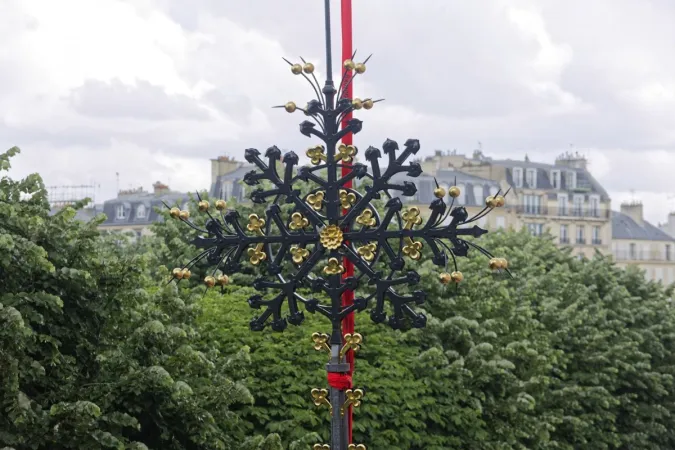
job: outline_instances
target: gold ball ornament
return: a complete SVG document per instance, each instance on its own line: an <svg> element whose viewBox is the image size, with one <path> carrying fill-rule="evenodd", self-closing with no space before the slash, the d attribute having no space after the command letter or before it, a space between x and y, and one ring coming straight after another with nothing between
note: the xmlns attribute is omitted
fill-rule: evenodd
<svg viewBox="0 0 675 450"><path fill-rule="evenodd" d="M189 279L191 276L192 275L190 270L186 268L182 270L182 278L185 279Z"/></svg>
<svg viewBox="0 0 675 450"><path fill-rule="evenodd" d="M441 187L438 187L434 189L434 196L437 198L441 199L445 197L446 193L445 189Z"/></svg>
<svg viewBox="0 0 675 450"><path fill-rule="evenodd" d="M500 195L499 195L495 197L496 206L499 207L503 207L505 204L505 197Z"/></svg>
<svg viewBox="0 0 675 450"><path fill-rule="evenodd" d="M215 202L215 206L217 210L221 211L225 209L227 205L226 201L222 200L218 200Z"/></svg>
<svg viewBox="0 0 675 450"><path fill-rule="evenodd" d="M362 100L358 98L354 98L352 101L352 105L354 109L359 110L363 107L363 102Z"/></svg>
<svg viewBox="0 0 675 450"><path fill-rule="evenodd" d="M372 109L374 105L374 101L371 99L367 99L363 101L363 108L367 110L368 110Z"/></svg>
<svg viewBox="0 0 675 450"><path fill-rule="evenodd" d="M287 102L284 106L284 108L288 113L292 113L296 111L297 107L295 103L291 101L292 102Z"/></svg>
<svg viewBox="0 0 675 450"><path fill-rule="evenodd" d="M489 262L489 268L492 270L496 270L500 268L500 262L498 258L491 258Z"/></svg>
<svg viewBox="0 0 675 450"><path fill-rule="evenodd" d="M183 270L180 268L174 268L172 271L172 276L177 279L179 280L183 278Z"/></svg>
<svg viewBox="0 0 675 450"><path fill-rule="evenodd" d="M208 210L210 205L208 201L203 200L198 203L198 205L199 211L204 212Z"/></svg>
<svg viewBox="0 0 675 450"><path fill-rule="evenodd" d="M309 63L305 63L303 67L303 71L307 74L311 74L314 72L315 68L314 64L307 62Z"/></svg>
<svg viewBox="0 0 675 450"><path fill-rule="evenodd" d="M302 73L303 69L303 67L299 64L293 64L291 67L291 72L296 75L298 75Z"/></svg>
<svg viewBox="0 0 675 450"><path fill-rule="evenodd" d="M345 69L350 70L354 70L355 66L355 63L350 59L348 59L344 61L343 65Z"/></svg>
<svg viewBox="0 0 675 450"><path fill-rule="evenodd" d="M229 280L230 281L228 276L224 274L221 275L217 277L217 284L221 286L223 286L229 284Z"/></svg>
<svg viewBox="0 0 675 450"><path fill-rule="evenodd" d="M363 74L366 70L366 65L363 63L358 63L356 64L355 65L355 69L356 73L361 74Z"/></svg>
<svg viewBox="0 0 675 450"><path fill-rule="evenodd" d="M495 197L491 196L488 196L485 201L486 206L487 206L490 208L495 208L497 204L496 201Z"/></svg>
<svg viewBox="0 0 675 450"><path fill-rule="evenodd" d="M508 260L504 258L499 258L499 262L501 270L502 269L507 269L509 264L508 265Z"/></svg>
<svg viewBox="0 0 675 450"><path fill-rule="evenodd" d="M459 283L463 281L464 277L461 271L453 271L451 274L451 280L455 283Z"/></svg>
<svg viewBox="0 0 675 450"><path fill-rule="evenodd" d="M456 186L453 186L449 188L448 192L450 196L450 197L455 198L459 197L459 196L461 192L460 188Z"/></svg>
<svg viewBox="0 0 675 450"><path fill-rule="evenodd" d="M209 288L211 288L216 285L216 281L215 277L211 276L208 276L204 278L204 281L205 285Z"/></svg>
<svg viewBox="0 0 675 450"><path fill-rule="evenodd" d="M442 284L446 285L449 284L452 280L451 274L446 272L444 272L439 275L439 280Z"/></svg>
<svg viewBox="0 0 675 450"><path fill-rule="evenodd" d="M190 216L190 215L189 211L185 210L181 210L179 214L179 218L183 220L187 220Z"/></svg>
<svg viewBox="0 0 675 450"><path fill-rule="evenodd" d="M174 207L170 209L170 216L173 218L179 218L181 212L179 208L175 207Z"/></svg>

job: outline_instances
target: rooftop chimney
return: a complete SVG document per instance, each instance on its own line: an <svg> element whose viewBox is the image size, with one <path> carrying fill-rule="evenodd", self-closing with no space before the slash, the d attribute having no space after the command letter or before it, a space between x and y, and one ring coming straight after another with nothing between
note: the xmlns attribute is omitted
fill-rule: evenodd
<svg viewBox="0 0 675 450"><path fill-rule="evenodd" d="M586 157L577 152L572 153L570 152L565 152L556 158L555 165L578 169L586 170L588 161L587 161Z"/></svg>
<svg viewBox="0 0 675 450"><path fill-rule="evenodd" d="M621 213L625 214L632 218L635 222L642 226L644 224L643 213L643 204L639 201L632 201L628 202L621 203Z"/></svg>
<svg viewBox="0 0 675 450"><path fill-rule="evenodd" d="M155 195L162 195L170 192L169 186L159 181L158 181L153 184L153 191Z"/></svg>

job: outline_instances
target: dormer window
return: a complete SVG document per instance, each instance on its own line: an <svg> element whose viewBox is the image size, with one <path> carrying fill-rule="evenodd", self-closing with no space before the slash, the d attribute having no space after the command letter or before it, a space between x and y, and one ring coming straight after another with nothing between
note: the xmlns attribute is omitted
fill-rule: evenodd
<svg viewBox="0 0 675 450"><path fill-rule="evenodd" d="M522 188L523 186L523 169L519 167L514 167L512 170L512 175L513 181L517 189L518 188Z"/></svg>
<svg viewBox="0 0 675 450"><path fill-rule="evenodd" d="M146 218L146 215L147 213L145 205L141 204L137 207L136 212L136 218L138 219L142 219Z"/></svg>
<svg viewBox="0 0 675 450"><path fill-rule="evenodd" d="M569 189L576 189L576 172L572 171L567 171L565 175L565 180L566 188Z"/></svg>
<svg viewBox="0 0 675 450"><path fill-rule="evenodd" d="M527 187L532 189L536 189L537 181L537 174L536 169L527 169L526 174L526 181Z"/></svg>
<svg viewBox="0 0 675 450"><path fill-rule="evenodd" d="M553 189L561 189L562 184L561 181L561 174L560 170L552 170L550 175L551 183Z"/></svg>
<svg viewBox="0 0 675 450"><path fill-rule="evenodd" d="M120 204L116 206L116 219L121 220L126 218L126 210L123 204Z"/></svg>

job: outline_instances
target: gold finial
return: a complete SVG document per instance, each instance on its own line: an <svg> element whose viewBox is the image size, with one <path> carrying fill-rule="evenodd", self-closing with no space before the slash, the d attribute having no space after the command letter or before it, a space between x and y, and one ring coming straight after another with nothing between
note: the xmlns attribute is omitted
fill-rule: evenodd
<svg viewBox="0 0 675 450"><path fill-rule="evenodd" d="M323 202L325 195L326 194L322 191L318 191L318 192L309 195L306 200L307 202L314 210L319 211L323 208Z"/></svg>
<svg viewBox="0 0 675 450"><path fill-rule="evenodd" d="M247 252L251 264L256 265L260 264L262 261L266 260L267 256L263 249L263 243L258 243L255 248L249 248Z"/></svg>
<svg viewBox="0 0 675 450"><path fill-rule="evenodd" d="M359 351L363 340L362 336L358 333L352 334L348 333L344 335L345 342L342 347L340 351L340 357L344 357L344 356L349 350L353 350L355 352Z"/></svg>
<svg viewBox="0 0 675 450"><path fill-rule="evenodd" d="M292 102L287 102L284 106L284 108L288 113L292 113L296 111L297 107L295 103L291 101Z"/></svg>
<svg viewBox="0 0 675 450"><path fill-rule="evenodd" d="M504 258L491 258L489 262L489 266L491 270L497 270L504 269L508 268L508 261Z"/></svg>
<svg viewBox="0 0 675 450"><path fill-rule="evenodd" d="M215 206L217 210L221 211L225 209L227 205L227 204L225 200L218 200L215 202Z"/></svg>
<svg viewBox="0 0 675 450"><path fill-rule="evenodd" d="M405 244L402 249L403 254L409 257L414 260L419 260L421 257L421 252L423 245L421 241L414 241L409 237L405 237L406 246Z"/></svg>
<svg viewBox="0 0 675 450"><path fill-rule="evenodd" d="M210 206L209 202L204 200L203 200L198 203L198 207L199 211L204 212L208 210Z"/></svg>
<svg viewBox="0 0 675 450"><path fill-rule="evenodd" d="M363 107L363 103L361 99L357 98L354 98L352 101L352 105L355 110L359 110Z"/></svg>
<svg viewBox="0 0 675 450"><path fill-rule="evenodd" d="M461 271L453 271L451 274L451 278L454 283L459 283L463 281L464 277Z"/></svg>
<svg viewBox="0 0 675 450"><path fill-rule="evenodd" d="M313 399L314 404L317 406L327 405L329 408L331 415L332 413L332 406L329 400L327 399L328 395L328 389L321 389L315 388L311 390L311 395Z"/></svg>
<svg viewBox="0 0 675 450"><path fill-rule="evenodd" d="M337 258L330 258L328 261L328 266L324 267L323 272L327 275L336 275L344 273L344 267Z"/></svg>
<svg viewBox="0 0 675 450"><path fill-rule="evenodd" d="M503 207L505 204L505 197L500 195L499 195L495 197L496 205L496 207Z"/></svg>
<svg viewBox="0 0 675 450"><path fill-rule="evenodd" d="M420 215L420 211L418 207L410 207L407 211L403 213L402 217L405 222L404 229L410 230L416 225L422 224L422 218Z"/></svg>
<svg viewBox="0 0 675 450"><path fill-rule="evenodd" d="M350 59L348 59L344 61L343 65L345 69L350 70L354 70L355 66L355 63Z"/></svg>
<svg viewBox="0 0 675 450"><path fill-rule="evenodd" d="M338 148L338 152L337 159L341 160L345 162L352 162L355 155L356 155L357 151L356 147L352 145L341 144Z"/></svg>
<svg viewBox="0 0 675 450"><path fill-rule="evenodd" d="M330 337L330 335L323 333L316 332L312 334L312 340L314 343L314 349L318 351L325 350L329 352L332 350L328 344Z"/></svg>
<svg viewBox="0 0 675 450"><path fill-rule="evenodd" d="M216 281L215 277L211 276L208 276L204 278L204 282L207 287L210 288L214 287L216 283Z"/></svg>
<svg viewBox="0 0 675 450"><path fill-rule="evenodd" d="M354 205L357 199L355 194L346 190L341 189L339 192L339 198L342 208L347 209L351 208L352 205Z"/></svg>
<svg viewBox="0 0 675 450"><path fill-rule="evenodd" d="M461 192L460 188L456 186L453 186L449 188L448 192L451 198L456 198L460 196Z"/></svg>
<svg viewBox="0 0 675 450"><path fill-rule="evenodd" d="M367 450L367 447L363 444L357 444L359 445L353 444L349 444L347 450Z"/></svg>
<svg viewBox="0 0 675 450"><path fill-rule="evenodd" d="M291 216L291 221L289 225L290 229L295 231L303 229L309 226L309 220L303 216L300 212L294 212Z"/></svg>
<svg viewBox="0 0 675 450"><path fill-rule="evenodd" d="M313 449L311 450L330 450L330 446L327 444L314 444Z"/></svg>
<svg viewBox="0 0 675 450"><path fill-rule="evenodd" d="M374 105L374 101L371 99L367 99L363 101L363 108L367 110L368 110L372 109Z"/></svg>
<svg viewBox="0 0 675 450"><path fill-rule="evenodd" d="M295 264L301 264L310 253L306 248L296 246L292 246L289 250L292 256L292 259Z"/></svg>
<svg viewBox="0 0 675 450"><path fill-rule="evenodd" d="M262 235L262 229L266 223L265 219L260 218L257 214L250 214L248 218L249 220L247 227L248 230L256 233L257 234Z"/></svg>
<svg viewBox="0 0 675 450"><path fill-rule="evenodd" d="M485 201L486 206L490 208L494 208L498 205L494 196L488 196Z"/></svg>
<svg viewBox="0 0 675 450"><path fill-rule="evenodd" d="M182 220L185 220L189 219L190 215L189 211L185 210L181 210L179 214L179 218Z"/></svg>
<svg viewBox="0 0 675 450"><path fill-rule="evenodd" d="M223 286L229 284L229 280L230 281L228 276L224 274L222 274L217 277L216 281L219 286Z"/></svg>
<svg viewBox="0 0 675 450"><path fill-rule="evenodd" d="M343 417L347 409L350 405L355 408L360 406L364 393L361 389L349 389L345 391L345 395L346 399L339 411Z"/></svg>
<svg viewBox="0 0 675 450"><path fill-rule="evenodd" d="M303 67L303 71L307 74L311 74L314 72L315 68L314 64L308 62L306 63L305 63Z"/></svg>
<svg viewBox="0 0 675 450"><path fill-rule="evenodd" d="M439 280L442 284L446 285L449 284L452 279L451 274L446 272L444 272L439 275Z"/></svg>
<svg viewBox="0 0 675 450"><path fill-rule="evenodd" d="M369 262L373 261L375 257L375 253L377 249L377 243L371 243L357 248L357 253L365 260Z"/></svg>
<svg viewBox="0 0 675 450"><path fill-rule="evenodd" d="M372 209L365 209L356 219L357 223L365 227L372 227L376 225L376 220L373 213Z"/></svg>
<svg viewBox="0 0 675 450"><path fill-rule="evenodd" d="M296 63L296 64L291 65L291 72L296 75L298 75L302 73L303 71L303 66L299 64Z"/></svg>
<svg viewBox="0 0 675 450"><path fill-rule="evenodd" d="M184 268L181 275L182 277L182 279L189 279L191 276L192 275L190 270L186 268Z"/></svg>
<svg viewBox="0 0 675 450"><path fill-rule="evenodd" d="M491 258L489 261L489 267L491 270L495 270L499 269L500 263L498 260L498 258Z"/></svg>
<svg viewBox="0 0 675 450"><path fill-rule="evenodd" d="M318 145L309 148L306 152L306 155L309 157L312 164L317 165L321 163L321 161L326 161L325 149L323 145Z"/></svg>
<svg viewBox="0 0 675 450"><path fill-rule="evenodd" d="M183 278L183 272L182 268L174 268L172 271L172 276L177 279L179 280Z"/></svg>
<svg viewBox="0 0 675 450"><path fill-rule="evenodd" d="M181 212L179 208L175 207L174 207L170 209L170 216L175 219L180 217L180 212Z"/></svg>
<svg viewBox="0 0 675 450"><path fill-rule="evenodd" d="M446 193L445 189L441 187L438 187L434 189L434 196L437 198L441 199L445 197Z"/></svg>
<svg viewBox="0 0 675 450"><path fill-rule="evenodd" d="M366 70L366 65L363 63L356 63L355 65L355 69L356 73L361 74L363 74Z"/></svg>

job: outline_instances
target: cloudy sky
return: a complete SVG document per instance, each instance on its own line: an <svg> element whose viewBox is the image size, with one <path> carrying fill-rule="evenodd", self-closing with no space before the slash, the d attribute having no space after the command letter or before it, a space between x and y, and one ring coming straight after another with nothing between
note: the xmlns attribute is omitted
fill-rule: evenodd
<svg viewBox="0 0 675 450"><path fill-rule="evenodd" d="M302 117L269 108L290 100L304 104L313 94L301 78L291 75L281 56L297 61L299 54L317 65L320 79L326 74L321 0L0 0L0 147L20 146L23 154L14 161L14 177L38 171L49 185L98 184L97 202L115 196L117 172L121 188L149 186L158 179L178 190L201 189L210 185L209 159L224 154L241 158L245 147L266 148L271 145L302 151L310 142L296 131ZM354 39L361 56L374 53L365 76L356 83L355 95L388 99L372 110L358 115L365 123L357 145L381 144L387 137L401 141L413 136L421 140L423 156L439 149L471 153L479 140L487 156L552 161L558 153L572 148L589 156L592 172L610 192L614 206L629 198L642 199L649 221L663 222L669 209L675 209L673 174L675 163L675 7L671 0L354 0ZM333 0L334 51L339 60L339 1Z"/></svg>

